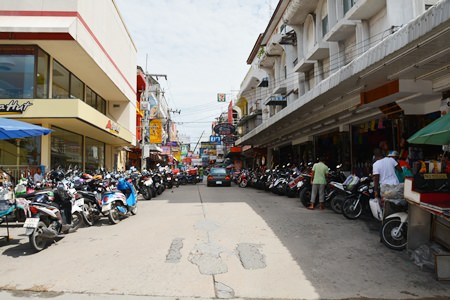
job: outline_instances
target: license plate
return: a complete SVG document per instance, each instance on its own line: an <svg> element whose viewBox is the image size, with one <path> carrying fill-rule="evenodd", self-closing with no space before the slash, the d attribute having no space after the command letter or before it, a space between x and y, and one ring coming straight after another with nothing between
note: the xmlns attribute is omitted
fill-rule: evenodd
<svg viewBox="0 0 450 300"><path fill-rule="evenodd" d="M216 181L216 184L222 184L222 181Z"/></svg>
<svg viewBox="0 0 450 300"><path fill-rule="evenodd" d="M40 219L38 218L27 218L23 226L23 227L28 228L37 228L38 224Z"/></svg>

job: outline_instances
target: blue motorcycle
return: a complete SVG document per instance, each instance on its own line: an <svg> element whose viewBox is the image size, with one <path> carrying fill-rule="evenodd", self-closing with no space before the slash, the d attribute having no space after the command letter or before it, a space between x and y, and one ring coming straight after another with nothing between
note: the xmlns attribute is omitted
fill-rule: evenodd
<svg viewBox="0 0 450 300"><path fill-rule="evenodd" d="M111 224L116 224L120 222L120 218L127 216L129 212L134 216L137 212L137 195L135 190L132 184L125 179L121 178L118 182L117 186L117 190L109 192L105 192L102 197L102 214L107 215Z"/></svg>

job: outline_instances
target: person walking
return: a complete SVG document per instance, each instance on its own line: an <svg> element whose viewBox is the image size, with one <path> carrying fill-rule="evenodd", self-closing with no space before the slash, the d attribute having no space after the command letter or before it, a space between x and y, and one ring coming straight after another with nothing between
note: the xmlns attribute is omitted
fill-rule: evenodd
<svg viewBox="0 0 450 300"><path fill-rule="evenodd" d="M319 205L320 209L324 210L324 199L325 187L327 183L326 177L328 173L329 167L323 162L323 158L320 157L318 162L313 165L312 172L311 180L312 186L311 203L307 208L311 210L315 209L315 199L318 192L319 195Z"/></svg>

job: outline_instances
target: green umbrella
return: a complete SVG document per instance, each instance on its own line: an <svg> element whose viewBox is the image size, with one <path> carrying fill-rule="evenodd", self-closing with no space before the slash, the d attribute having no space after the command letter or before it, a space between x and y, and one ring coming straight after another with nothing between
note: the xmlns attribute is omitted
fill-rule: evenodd
<svg viewBox="0 0 450 300"><path fill-rule="evenodd" d="M444 145L450 144L450 113L439 118L417 132L408 139L408 143L419 144Z"/></svg>

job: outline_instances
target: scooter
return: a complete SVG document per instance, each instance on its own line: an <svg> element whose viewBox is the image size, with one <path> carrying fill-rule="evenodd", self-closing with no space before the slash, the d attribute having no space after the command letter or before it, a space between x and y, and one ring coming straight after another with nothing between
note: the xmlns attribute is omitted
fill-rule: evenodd
<svg viewBox="0 0 450 300"><path fill-rule="evenodd" d="M385 217L383 223L381 230L381 241L389 248L395 250L402 250L406 247L407 243L408 219L407 206L408 206L407 202L403 199L385 199L385 211L386 209L386 205L389 201L389 204L395 212Z"/></svg>
<svg viewBox="0 0 450 300"><path fill-rule="evenodd" d="M77 219L81 220L81 216L82 212L78 205L72 205L70 201L72 201L72 196L59 184L56 192L39 193L29 205L29 209L32 216L26 219L23 226L26 229L25 234L29 237L29 241L32 247L38 252L46 248L51 241L58 237L62 237L61 234L71 230L76 230L75 226L79 226L80 223L76 222L71 223L72 215L76 216L73 220ZM72 214L67 215L69 205L71 206ZM57 197L60 204L58 204L53 200Z"/></svg>
<svg viewBox="0 0 450 300"><path fill-rule="evenodd" d="M102 197L102 213L108 216L108 218L111 224L117 224L120 222L120 218L127 216L129 212L134 216L137 212L137 197L136 192L132 184L128 182L123 178L118 180L117 188L118 190L113 191L104 193Z"/></svg>

